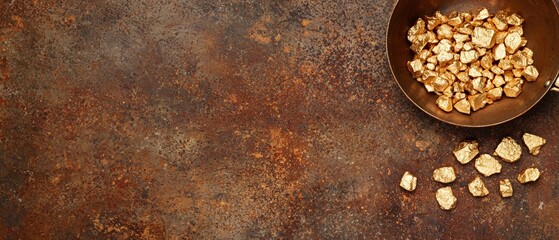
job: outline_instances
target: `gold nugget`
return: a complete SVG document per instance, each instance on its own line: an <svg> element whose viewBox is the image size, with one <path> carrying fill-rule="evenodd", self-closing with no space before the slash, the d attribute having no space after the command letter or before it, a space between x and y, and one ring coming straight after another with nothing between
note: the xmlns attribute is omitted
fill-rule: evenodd
<svg viewBox="0 0 559 240"><path fill-rule="evenodd" d="M523 184L525 183L532 182L536 181L540 176L540 171L536 168L529 168L525 170L518 175L518 181Z"/></svg>
<svg viewBox="0 0 559 240"><path fill-rule="evenodd" d="M455 181L456 180L456 176L455 171L453 167L440 167L442 168L435 169L433 173L433 179L438 182L443 183L450 183Z"/></svg>
<svg viewBox="0 0 559 240"><path fill-rule="evenodd" d="M529 66L523 70L522 75L528 82L532 82L536 80L538 78L539 74L538 70L535 67L531 65Z"/></svg>
<svg viewBox="0 0 559 240"><path fill-rule="evenodd" d="M546 144L546 140L543 138L532 134L526 133L523 135L523 139L525 144L528 148L530 153L533 155L538 155L542 146Z"/></svg>
<svg viewBox="0 0 559 240"><path fill-rule="evenodd" d="M450 97L445 95L441 95L436 101L436 105L437 104L439 108L446 112L451 112L453 109L453 103ZM451 93L452 95L452 92Z"/></svg>
<svg viewBox="0 0 559 240"><path fill-rule="evenodd" d="M476 177L473 181L468 184L468 188L471 194L475 197L483 197L488 195L489 193L488 189L485 186L483 181L478 177Z"/></svg>
<svg viewBox="0 0 559 240"><path fill-rule="evenodd" d="M455 149L453 153L458 161L462 164L466 164L470 162L472 160L479 154L478 145L477 141L464 141L459 144Z"/></svg>
<svg viewBox="0 0 559 240"><path fill-rule="evenodd" d="M500 143L495 151L495 155L499 156L500 157L505 161L511 163L515 162L519 160L521 156L521 147L515 140L510 137L505 137L507 138L502 139L501 143Z"/></svg>
<svg viewBox="0 0 559 240"><path fill-rule="evenodd" d="M499 186L500 192L502 197L509 197L513 196L513 188L511 183L509 179L503 179L505 180L501 180Z"/></svg>
<svg viewBox="0 0 559 240"><path fill-rule="evenodd" d="M439 205L442 210L450 210L456 207L457 199L453 194L452 188L450 187L445 187L438 189L436 192L436 199Z"/></svg>
<svg viewBox="0 0 559 240"><path fill-rule="evenodd" d="M487 154L483 154L475 160L475 167L478 171L479 172L485 176L488 177L494 174L502 172L501 171L502 165L494 158L491 155Z"/></svg>
<svg viewBox="0 0 559 240"><path fill-rule="evenodd" d="M472 37L472 43L476 46L484 48L488 48L492 47L492 44L494 44L493 39L495 32L494 30L488 29L481 27L476 27L474 30Z"/></svg>
<svg viewBox="0 0 559 240"><path fill-rule="evenodd" d="M400 183L400 186L404 189L411 192L415 190L416 189L417 179L417 178L410 173L411 172L406 171L403 176Z"/></svg>

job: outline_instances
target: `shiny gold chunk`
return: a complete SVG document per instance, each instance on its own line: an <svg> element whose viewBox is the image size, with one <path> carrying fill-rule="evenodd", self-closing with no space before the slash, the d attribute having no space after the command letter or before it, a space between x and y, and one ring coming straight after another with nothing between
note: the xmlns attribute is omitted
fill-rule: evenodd
<svg viewBox="0 0 559 240"><path fill-rule="evenodd" d="M453 194L452 188L447 186L439 189L436 192L436 199L439 205L442 210L450 210L456 207L457 199Z"/></svg>
<svg viewBox="0 0 559 240"><path fill-rule="evenodd" d="M464 21L462 17L463 16L458 15L456 16L455 16L451 18L449 18L448 23L450 25L454 27L459 27Z"/></svg>
<svg viewBox="0 0 559 240"><path fill-rule="evenodd" d="M484 90L485 82L484 84L483 78L479 77L475 78L471 81L471 88L479 92L483 92ZM469 91L472 92L474 91Z"/></svg>
<svg viewBox="0 0 559 240"><path fill-rule="evenodd" d="M462 51L460 54L460 61L465 64L471 63L477 60L479 56L476 50L465 50L467 51Z"/></svg>
<svg viewBox="0 0 559 240"><path fill-rule="evenodd" d="M502 197L509 197L513 196L513 188L511 183L509 179L504 179L499 182L499 186L500 192Z"/></svg>
<svg viewBox="0 0 559 240"><path fill-rule="evenodd" d="M513 81L515 78L512 72L513 71L505 71L505 72L504 76L503 74L505 82L507 83Z"/></svg>
<svg viewBox="0 0 559 240"><path fill-rule="evenodd" d="M521 47L525 47L527 45L528 41L523 37L521 43Z"/></svg>
<svg viewBox="0 0 559 240"><path fill-rule="evenodd" d="M469 22L473 20L473 16L469 13L467 12L463 12L465 13L460 13L460 17L461 15L462 17L463 18L465 22Z"/></svg>
<svg viewBox="0 0 559 240"><path fill-rule="evenodd" d="M478 52L479 56L483 56L486 55L487 51L487 49L485 48L476 47L476 51Z"/></svg>
<svg viewBox="0 0 559 240"><path fill-rule="evenodd" d="M493 65L493 56L490 54L486 54L488 55L483 56L481 60L481 66L486 69L491 69L491 68Z"/></svg>
<svg viewBox="0 0 559 240"><path fill-rule="evenodd" d="M468 100L467 99L463 99L455 103L454 108L458 111L465 114L470 114L471 112L471 106Z"/></svg>
<svg viewBox="0 0 559 240"><path fill-rule="evenodd" d="M432 70L432 71L436 69L436 65L432 63L427 63L425 66L426 69L431 70Z"/></svg>
<svg viewBox="0 0 559 240"><path fill-rule="evenodd" d="M506 50L505 44L504 43L500 43L500 44L493 48L493 52L494 60L496 60L497 61L505 58L507 53Z"/></svg>
<svg viewBox="0 0 559 240"><path fill-rule="evenodd" d="M437 32L437 37L440 39L450 39L453 37L453 33L452 29L453 29L450 25L446 24L442 24L442 25L438 27Z"/></svg>
<svg viewBox="0 0 559 240"><path fill-rule="evenodd" d="M484 93L480 94L478 94L468 97L468 101L470 102L471 107L473 111L477 111L485 107L487 103L487 95Z"/></svg>
<svg viewBox="0 0 559 240"><path fill-rule="evenodd" d="M508 27L508 22L506 14L503 12L501 11L497 13L492 20L493 23L498 30L503 31L507 29Z"/></svg>
<svg viewBox="0 0 559 240"><path fill-rule="evenodd" d="M470 81L470 79L467 73L465 72L458 72L460 73L456 74L456 76L460 81L465 83Z"/></svg>
<svg viewBox="0 0 559 240"><path fill-rule="evenodd" d="M458 74L460 71L460 69L462 65L462 63L458 61L455 61L451 63L447 68L447 70L451 72L453 74Z"/></svg>
<svg viewBox="0 0 559 240"><path fill-rule="evenodd" d="M421 82L423 82L427 80L427 79L431 77L435 77L439 75L434 71L432 70L425 70L423 73L422 78L421 76L422 80Z"/></svg>
<svg viewBox="0 0 559 240"><path fill-rule="evenodd" d="M524 22L524 18L519 15L515 13L513 13L513 14L507 17L507 22L509 25L520 26Z"/></svg>
<svg viewBox="0 0 559 240"><path fill-rule="evenodd" d="M453 108L453 104L451 99L450 97L446 95L442 95L436 100L436 104L437 104L439 108L446 112L452 112ZM452 92L449 93L452 95Z"/></svg>
<svg viewBox="0 0 559 240"><path fill-rule="evenodd" d="M500 157L505 161L511 163L513 163L519 160L521 156L522 150L521 152L521 147L515 140L510 137L505 137L497 147L494 154Z"/></svg>
<svg viewBox="0 0 559 240"><path fill-rule="evenodd" d="M519 174L517 179L518 179L519 182L525 184L523 183L533 182L537 180L540 176L540 171L536 168L528 168Z"/></svg>
<svg viewBox="0 0 559 240"><path fill-rule="evenodd" d="M478 171L479 172L485 176L488 177L494 174L502 172L501 171L502 165L494 158L491 155L487 154L483 154L475 160L475 167Z"/></svg>
<svg viewBox="0 0 559 240"><path fill-rule="evenodd" d="M435 169L433 173L433 179L438 182L443 183L450 183L455 181L456 179L456 175L455 171L453 167L440 167L442 168Z"/></svg>
<svg viewBox="0 0 559 240"><path fill-rule="evenodd" d="M531 49L526 47L526 49L525 47L522 51L523 55L527 57L528 58L533 58L533 54L534 55L532 50Z"/></svg>
<svg viewBox="0 0 559 240"><path fill-rule="evenodd" d="M505 71L510 70L514 67L513 66L510 60L511 59L501 59L499 62L498 67L499 67Z"/></svg>
<svg viewBox="0 0 559 240"><path fill-rule="evenodd" d="M457 32L463 34L468 35L472 35L473 33L473 28L468 27L464 26L464 27L457 28Z"/></svg>
<svg viewBox="0 0 559 240"><path fill-rule="evenodd" d="M492 89L491 89L487 91L487 98L494 101L498 100L502 98L503 90L501 87L497 87Z"/></svg>
<svg viewBox="0 0 559 240"><path fill-rule="evenodd" d="M508 31L509 35L513 33L517 33L518 35L523 36L523 30L522 26L513 26L508 29ZM522 42L522 37L521 40Z"/></svg>
<svg viewBox="0 0 559 240"><path fill-rule="evenodd" d="M428 43L435 44L439 42L435 33L431 31L429 31L425 33L427 36L429 40Z"/></svg>
<svg viewBox="0 0 559 240"><path fill-rule="evenodd" d="M454 60L454 55L452 53L448 52L442 52L437 55L437 60L439 63L444 65L445 64L452 60Z"/></svg>
<svg viewBox="0 0 559 240"><path fill-rule="evenodd" d="M422 50L423 50L430 40L430 38L428 34L420 34L422 35L418 35L412 42L412 44L410 48L416 53L418 53Z"/></svg>
<svg viewBox="0 0 559 240"><path fill-rule="evenodd" d="M493 65L490 70L495 74L497 75L501 75L505 73L505 71L499 67L495 65Z"/></svg>
<svg viewBox="0 0 559 240"><path fill-rule="evenodd" d="M465 42L463 48L465 51L469 51L474 49L474 47L472 43L473 42Z"/></svg>
<svg viewBox="0 0 559 240"><path fill-rule="evenodd" d="M521 44L521 35L516 32L508 34L505 40L506 51L510 54L514 54L519 48Z"/></svg>
<svg viewBox="0 0 559 240"><path fill-rule="evenodd" d="M426 17L427 21L427 29L430 31L432 31L438 26L442 23L438 18L434 17Z"/></svg>
<svg viewBox="0 0 559 240"><path fill-rule="evenodd" d="M522 71L522 75L528 82L532 82L534 81L538 78L539 74L538 70L533 66L531 65L524 69L523 73Z"/></svg>
<svg viewBox="0 0 559 240"><path fill-rule="evenodd" d="M482 9L478 12L477 13L475 17L474 16L474 20L484 20L490 17L490 15L489 11L485 8Z"/></svg>
<svg viewBox="0 0 559 240"><path fill-rule="evenodd" d="M462 42L456 42L453 48L453 51L456 53L462 52L460 51L463 49L464 43Z"/></svg>
<svg viewBox="0 0 559 240"><path fill-rule="evenodd" d="M528 148L530 153L533 155L538 155L542 146L546 144L546 140L543 138L533 134L525 133L523 136L523 140L525 144Z"/></svg>
<svg viewBox="0 0 559 240"><path fill-rule="evenodd" d="M407 34L408 41L413 42L416 40L417 36L423 34L425 31L425 23L423 19L419 18L414 25L408 31L408 36Z"/></svg>
<svg viewBox="0 0 559 240"><path fill-rule="evenodd" d="M468 72L468 75L473 78L480 77L482 76L482 72L483 70L479 67L471 67Z"/></svg>
<svg viewBox="0 0 559 240"><path fill-rule="evenodd" d="M404 189L411 192L415 190L416 188L417 181L417 177L413 176L410 172L406 171L401 179L400 186Z"/></svg>
<svg viewBox="0 0 559 240"><path fill-rule="evenodd" d="M470 39L469 35L466 34L456 33L453 35L453 39L454 38L456 42L465 42L470 40Z"/></svg>
<svg viewBox="0 0 559 240"><path fill-rule="evenodd" d="M443 39L434 47L432 51L436 54L440 54L442 52L450 52L452 48L452 42L448 39Z"/></svg>
<svg viewBox="0 0 559 240"><path fill-rule="evenodd" d="M495 88L495 87L492 83L491 79L487 79L485 82L485 85L483 90L485 91L483 92L487 92ZM490 100L488 96L488 99L488 103L492 103L492 101L489 101Z"/></svg>
<svg viewBox="0 0 559 240"><path fill-rule="evenodd" d="M428 50L424 49L422 50L416 55L416 59L422 60L421 61L423 64L427 59L427 58L431 56L431 52Z"/></svg>
<svg viewBox="0 0 559 240"><path fill-rule="evenodd" d="M447 23L449 19L448 18L448 17L442 14L442 13L438 11L435 13L435 17L441 22L441 24Z"/></svg>
<svg viewBox="0 0 559 240"><path fill-rule="evenodd" d="M468 188L471 194L475 197L483 197L488 195L489 194L489 190L486 188L484 183L478 175L473 181L468 184Z"/></svg>
<svg viewBox="0 0 559 240"><path fill-rule="evenodd" d="M499 88L506 84L506 83L502 75L499 75L495 76L495 77L492 82L495 87ZM502 89L501 90L502 92Z"/></svg>
<svg viewBox="0 0 559 240"><path fill-rule="evenodd" d="M513 69L512 72L515 78L521 78L522 76L523 70L521 69Z"/></svg>
<svg viewBox="0 0 559 240"><path fill-rule="evenodd" d="M468 163L476 157L479 153L478 146L478 142L476 141L463 141L465 142L462 142L454 149L453 153L457 160L462 164L466 164Z"/></svg>
<svg viewBox="0 0 559 240"><path fill-rule="evenodd" d="M482 75L484 77L489 79L490 80L492 80L494 78L494 74L489 70L485 69L487 70L483 70ZM489 82L491 81L487 81Z"/></svg>
<svg viewBox="0 0 559 240"><path fill-rule="evenodd" d="M421 60L417 59L410 62L409 60L408 63L408 69L412 74L414 78L417 78L421 76L423 72L423 66L421 62Z"/></svg>
<svg viewBox="0 0 559 240"><path fill-rule="evenodd" d="M498 44L504 43L505 40L508 35L508 32L497 32L495 35L495 43Z"/></svg>
<svg viewBox="0 0 559 240"><path fill-rule="evenodd" d="M507 83L503 89L504 92L507 97L515 98L519 96L521 94L522 90L522 85L523 81L519 78L514 78L514 79L508 82Z"/></svg>
<svg viewBox="0 0 559 240"><path fill-rule="evenodd" d="M428 63L432 63L436 65L438 64L437 57L438 56L434 55L429 57L428 56L427 61Z"/></svg>
<svg viewBox="0 0 559 240"><path fill-rule="evenodd" d="M493 39L495 32L494 30L488 29L481 27L476 27L474 30L472 37L472 43L476 46L484 48L490 48L494 44Z"/></svg>

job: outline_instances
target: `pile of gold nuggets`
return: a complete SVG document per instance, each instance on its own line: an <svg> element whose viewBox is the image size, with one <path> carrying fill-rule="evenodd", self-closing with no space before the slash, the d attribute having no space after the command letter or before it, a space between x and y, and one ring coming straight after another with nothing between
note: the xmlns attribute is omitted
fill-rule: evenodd
<svg viewBox="0 0 559 240"><path fill-rule="evenodd" d="M481 154L478 158L479 151L477 141L469 141L461 142L455 149L453 153L457 160L463 165L469 163L476 157L474 166L481 175L488 177L501 172L502 164L496 159L498 158L507 163L514 163L520 160L522 152L521 146L513 138L505 137L497 147L493 156L488 154ZM450 185L437 190L435 196L440 208L444 210L450 210L456 207L457 200ZM438 182L445 184L455 182L457 174L453 167L442 167L434 170L433 175L433 179ZM532 155L538 155L542 146L546 144L546 139L526 132L523 136L523 140ZM481 177L477 175L468 185L469 192L475 197L484 197L489 195L489 191L485 185ZM540 171L536 168L527 168L518 174L517 180L522 184L536 181L540 176ZM405 172L401 179L400 186L409 192L414 191L417 185L417 178L411 172ZM513 185L509 179L502 179L499 183L499 189L501 196L505 198L513 196Z"/></svg>
<svg viewBox="0 0 559 240"><path fill-rule="evenodd" d="M439 108L446 112L452 112L454 108L460 113L469 114L473 111L477 111L501 99L503 94L511 98L516 98L521 94L524 81L533 82L538 78L539 72L533 65L533 51L526 46L528 42L523 36L523 27L524 19L519 15L514 13L509 15L502 11L493 15L485 8L474 14L453 12L448 17L437 11L433 17L426 17L426 21L420 18L408 31L407 38L412 44L411 48L415 54L413 61L408 61L407 65L410 72L416 80L423 84L428 92L434 92L440 97L435 101Z"/></svg>

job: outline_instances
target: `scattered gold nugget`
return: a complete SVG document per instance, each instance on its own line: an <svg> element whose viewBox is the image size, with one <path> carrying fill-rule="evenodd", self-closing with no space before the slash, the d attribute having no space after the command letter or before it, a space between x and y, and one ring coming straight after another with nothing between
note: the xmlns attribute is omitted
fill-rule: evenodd
<svg viewBox="0 0 559 240"><path fill-rule="evenodd" d="M468 188L471 194L475 197L483 197L488 195L489 193L488 189L485 186L483 182L480 177L476 177L473 181L468 184Z"/></svg>
<svg viewBox="0 0 559 240"><path fill-rule="evenodd" d="M487 177L497 173L501 172L502 165L494 158L491 155L487 154L483 154L475 160L475 168L482 174Z"/></svg>
<svg viewBox="0 0 559 240"><path fill-rule="evenodd" d="M500 157L505 161L511 163L515 162L519 160L521 156L521 147L515 140L510 137L505 137L502 141L498 146L496 150L495 149L495 154Z"/></svg>
<svg viewBox="0 0 559 240"><path fill-rule="evenodd" d="M543 138L536 135L525 133L523 136L524 143L525 143L528 148L530 153L533 155L538 155L540 150L542 146L546 144L546 140Z"/></svg>
<svg viewBox="0 0 559 240"><path fill-rule="evenodd" d="M478 148L478 144L477 141L464 141L459 144L455 149L453 153L458 161L462 164L466 164L468 163L476 157L479 152Z"/></svg>
<svg viewBox="0 0 559 240"><path fill-rule="evenodd" d="M443 183L450 183L455 181L456 180L456 176L455 171L453 167L440 167L442 168L435 169L433 173L433 179L438 182Z"/></svg>
<svg viewBox="0 0 559 240"><path fill-rule="evenodd" d="M518 180L519 182L525 184L523 183L533 182L537 180L540 176L540 171L536 168L529 168L525 170L518 175Z"/></svg>
<svg viewBox="0 0 559 240"><path fill-rule="evenodd" d="M505 179L500 181L499 186L500 192L502 197L509 197L513 196L513 188L511 183L509 179Z"/></svg>
<svg viewBox="0 0 559 240"><path fill-rule="evenodd" d="M445 187L438 189L436 192L436 199L441 209L446 210L450 210L456 207L457 199L453 194L452 188L450 187Z"/></svg>
<svg viewBox="0 0 559 240"><path fill-rule="evenodd" d="M406 171L403 176L400 183L400 186L406 190L411 192L412 190L413 192L416 188L417 181L417 177L413 176L410 172Z"/></svg>
<svg viewBox="0 0 559 240"><path fill-rule="evenodd" d="M448 17L437 11L433 16L418 19L407 33L407 38L411 43L411 48L416 54L413 59L407 63L409 70L414 78L425 86L426 91L436 93L439 97L434 103L445 112L457 111L464 114L468 114L482 109L505 97L516 98L521 94L524 82L532 82L538 80L539 72L534 66L533 51L526 47L527 41L523 35L524 31L523 27L524 19L518 14L508 14L502 10L493 16L485 7L473 14L452 12Z"/></svg>

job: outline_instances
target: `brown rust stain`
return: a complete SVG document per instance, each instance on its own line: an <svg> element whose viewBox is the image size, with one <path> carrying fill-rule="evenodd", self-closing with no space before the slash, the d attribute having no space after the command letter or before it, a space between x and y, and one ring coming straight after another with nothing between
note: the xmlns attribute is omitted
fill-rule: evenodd
<svg viewBox="0 0 559 240"><path fill-rule="evenodd" d="M513 122L486 129L466 129L446 125L430 118L410 104L392 80L384 52L384 32L394 1L189 1L38 1L0 5L0 74L0 164L0 235L8 238L97 239L196 239L219 238L328 239L479 238L552 238L559 235L558 211L559 133L554 127L558 120L559 98L551 93L535 109ZM459 140L478 139L482 152L491 153L502 137L509 135L519 140L524 131L544 136L548 141L537 158L526 154L518 164L505 166L499 176L485 181L492 194L484 199L475 199L467 192L467 184L475 175L475 168L458 164L451 155ZM441 185L430 180L433 169L450 165L458 169L458 179L452 186L459 202L455 211L440 211L433 194ZM497 196L498 180L505 177L513 179L519 170L535 165L544 173L538 182L527 185L515 184L515 197L508 199ZM412 171L419 179L417 191L408 194L397 186L403 171Z"/></svg>

